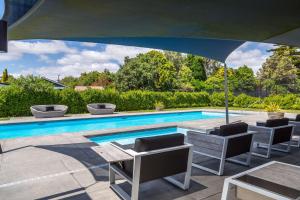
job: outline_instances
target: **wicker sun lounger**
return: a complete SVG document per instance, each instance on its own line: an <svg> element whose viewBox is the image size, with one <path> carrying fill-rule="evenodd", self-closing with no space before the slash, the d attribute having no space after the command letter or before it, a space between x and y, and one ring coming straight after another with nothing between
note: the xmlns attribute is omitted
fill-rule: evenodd
<svg viewBox="0 0 300 200"><path fill-rule="evenodd" d="M93 104L88 104L87 107L88 111L93 115L98 115L109 114L113 114L116 108L116 105L108 103L91 103Z"/></svg>
<svg viewBox="0 0 300 200"><path fill-rule="evenodd" d="M68 109L68 107L64 105L33 105L35 106L31 106L30 109L33 115L37 118L47 118L60 117L64 116Z"/></svg>

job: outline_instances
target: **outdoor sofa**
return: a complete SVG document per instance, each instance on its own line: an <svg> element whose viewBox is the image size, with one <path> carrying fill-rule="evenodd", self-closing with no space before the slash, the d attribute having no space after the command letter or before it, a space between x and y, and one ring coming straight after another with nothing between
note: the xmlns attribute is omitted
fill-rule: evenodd
<svg viewBox="0 0 300 200"><path fill-rule="evenodd" d="M116 108L116 105L108 103L91 103L93 104L89 104L88 103L87 108L90 114L95 115L112 114L113 114Z"/></svg>
<svg viewBox="0 0 300 200"><path fill-rule="evenodd" d="M291 119L290 117L289 122L290 125L294 125L294 129L293 134L292 142L296 141L296 145L295 145L292 143L291 145L293 146L300 147L300 114L299 114L293 119Z"/></svg>
<svg viewBox="0 0 300 200"><path fill-rule="evenodd" d="M37 118L45 118L60 117L64 116L68 109L68 106L62 105L33 105L35 106L31 106L30 109L33 115Z"/></svg>
<svg viewBox="0 0 300 200"><path fill-rule="evenodd" d="M226 125L221 126L212 131L208 134L194 131L187 131L187 141L195 146L193 148L195 154L201 155L203 156L220 160L219 166L217 170L195 163L192 164L192 166L200 169L220 176L223 175L225 161L229 161L235 163L248 166L250 165L252 146L252 141L254 132L248 132L248 124L242 122ZM246 161L237 160L234 157L238 156L243 154L247 154Z"/></svg>
<svg viewBox="0 0 300 200"><path fill-rule="evenodd" d="M270 119L265 122L257 122L257 126L249 126L249 130L255 131L257 132L254 136L254 140L253 142L256 148L261 148L266 149L266 153L260 152L254 152L251 154L258 156L266 158L270 158L271 154L271 150L274 150L284 152L288 152L290 151L291 141L293 133L294 126L289 124L289 119L287 118L284 118L280 119ZM282 148L275 147L278 146L282 146L280 147ZM286 149L285 147L281 147L286 145Z"/></svg>
<svg viewBox="0 0 300 200"><path fill-rule="evenodd" d="M192 154L192 145L184 142L184 134L174 134L142 138L137 138L132 149L125 151L133 156L133 160L119 162L110 164L109 169L110 174L109 179L111 188L124 199L129 199L136 200L138 199L140 184L157 179L163 178L181 189L186 190L189 188L191 174ZM115 182L115 174L119 175L127 181L131 186L131 197L117 184ZM185 172L183 183L170 176Z"/></svg>

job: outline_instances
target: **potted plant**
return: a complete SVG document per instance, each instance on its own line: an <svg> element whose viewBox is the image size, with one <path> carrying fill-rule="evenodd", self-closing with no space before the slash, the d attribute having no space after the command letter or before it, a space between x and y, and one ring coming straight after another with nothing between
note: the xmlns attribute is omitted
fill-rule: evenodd
<svg viewBox="0 0 300 200"><path fill-rule="evenodd" d="M284 112L281 112L280 106L278 104L274 103L272 103L268 104L265 108L266 113L267 112L269 120L270 119L280 119L284 117Z"/></svg>
<svg viewBox="0 0 300 200"><path fill-rule="evenodd" d="M162 111L164 108L165 107L163 102L159 101L157 101L156 103L155 101L154 107L155 105L155 110L158 111Z"/></svg>

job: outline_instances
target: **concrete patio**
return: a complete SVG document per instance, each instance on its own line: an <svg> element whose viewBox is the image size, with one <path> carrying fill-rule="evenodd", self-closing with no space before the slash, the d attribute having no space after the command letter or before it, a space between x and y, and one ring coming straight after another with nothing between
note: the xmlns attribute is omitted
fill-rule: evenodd
<svg viewBox="0 0 300 200"><path fill-rule="evenodd" d="M0 199L10 200L47 199L119 199L117 195L109 188L107 165L102 158L95 153L90 147L96 145L88 140L85 133L79 133L77 134L66 134L5 140L1 142L4 152L0 157ZM158 199L162 200L177 199L202 199L209 200L220 199L224 178L242 171L249 169L235 164L226 163L225 168L225 175L221 177L193 168L191 187L189 191L182 191L162 180L153 181L142 185L140 199ZM177 123L178 126L196 129L204 129L213 127L224 123L224 119L212 119L189 122ZM286 154L277 152L273 154L272 160L276 160L293 164L300 165L300 150L292 147L292 153ZM262 120L266 118L266 114L251 112L247 112L247 115L239 117L232 117L231 121L242 120L251 124L258 120ZM253 157L251 167L265 163L271 160L257 157ZM208 161L213 165L215 161ZM100 135L106 132L98 132ZM128 188L126 183L123 187ZM94 132L89 134L98 134Z"/></svg>

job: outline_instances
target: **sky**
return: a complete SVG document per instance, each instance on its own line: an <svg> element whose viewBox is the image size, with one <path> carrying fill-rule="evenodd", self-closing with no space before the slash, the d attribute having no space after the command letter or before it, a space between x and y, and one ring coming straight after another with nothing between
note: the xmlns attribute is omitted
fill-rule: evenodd
<svg viewBox="0 0 300 200"><path fill-rule="evenodd" d="M135 47L91 43L79 42L44 40L26 40L22 41L9 41L8 46L8 53L0 53L0 73L7 67L9 74L16 76L33 74L34 75L43 76L52 79L62 78L66 76L73 76L78 77L82 72L97 71L103 71L105 68L115 73L123 63L125 56L133 57L140 53L144 53L150 51L151 49ZM254 71L256 73L266 59L270 54L267 50L272 48L273 44L247 42L234 51L226 60L227 66L235 68L244 65L251 67ZM0 0L0 17L3 13L3 0Z"/></svg>

